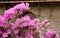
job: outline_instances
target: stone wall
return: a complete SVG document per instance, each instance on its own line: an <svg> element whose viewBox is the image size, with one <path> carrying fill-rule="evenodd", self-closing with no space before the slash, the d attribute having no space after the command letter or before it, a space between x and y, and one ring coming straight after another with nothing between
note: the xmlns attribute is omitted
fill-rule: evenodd
<svg viewBox="0 0 60 38"><path fill-rule="evenodd" d="M59 33L60 33L60 3L58 4L52 4L51 8L50 5L50 3L39 3L39 6L38 3L30 3L30 8L32 12L36 15L36 17L40 18L41 20L46 19L48 19L50 23L50 24L49 28L54 29ZM3 13L6 8L2 5L0 5L0 14L4 14ZM50 11L51 13L50 7L52 10L52 16L50 16Z"/></svg>
<svg viewBox="0 0 60 38"><path fill-rule="evenodd" d="M49 3L43 3L45 4L41 3L40 2L39 7L37 3L36 5L38 6L31 6L31 9L32 11L36 16L42 20L44 19L48 19L50 23L50 24L49 28L54 29L59 33L60 33L60 3L50 5ZM51 11L52 12L51 16L52 15L51 17L50 15ZM51 7L50 8L50 6L51 6ZM50 11L50 9L51 9L51 10Z"/></svg>

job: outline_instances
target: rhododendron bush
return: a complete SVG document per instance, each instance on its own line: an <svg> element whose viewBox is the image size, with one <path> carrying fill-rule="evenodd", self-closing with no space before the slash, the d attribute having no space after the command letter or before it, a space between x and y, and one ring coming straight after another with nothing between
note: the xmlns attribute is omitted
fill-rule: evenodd
<svg viewBox="0 0 60 38"><path fill-rule="evenodd" d="M56 31L49 29L46 31L45 35L41 34L44 32L40 29L42 28L45 28L49 25L48 20L43 20L42 22L39 18L35 18L31 19L32 18L28 15L26 15L22 17L19 16L25 13L24 12L30 9L29 4L30 3L20 3L22 4L17 4L17 5L7 10L5 10L4 14L1 16L0 14L0 38L59 38L59 36L56 32Z"/></svg>

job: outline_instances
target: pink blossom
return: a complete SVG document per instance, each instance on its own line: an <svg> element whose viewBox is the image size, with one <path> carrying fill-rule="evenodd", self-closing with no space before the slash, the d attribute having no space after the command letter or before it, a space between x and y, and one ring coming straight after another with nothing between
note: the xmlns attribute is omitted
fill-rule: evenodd
<svg viewBox="0 0 60 38"><path fill-rule="evenodd" d="M3 34L3 33L0 29L0 35Z"/></svg>
<svg viewBox="0 0 60 38"><path fill-rule="evenodd" d="M29 15L25 15L24 17L21 17L21 18L17 18L18 13L19 15L24 14L25 11L28 11L30 8L29 8L29 3L21 3L21 4L17 4L17 5L5 11L3 16L0 16L0 38L10 38L10 35L13 38L13 36L15 36L15 38L34 38L35 35L34 35L35 33L40 33L38 34L39 38L44 38L45 37L45 38L53 38L53 35L55 38L59 38L59 35L56 33L56 31L48 29L45 36L42 34L44 32L41 30L41 28L47 27L49 25L48 20L44 20L42 21L38 18L31 19ZM42 32L42 33L41 33ZM12 36L11 35L12 35Z"/></svg>
<svg viewBox="0 0 60 38"><path fill-rule="evenodd" d="M12 25L11 28L13 32L18 26L19 25Z"/></svg>
<svg viewBox="0 0 60 38"><path fill-rule="evenodd" d="M22 19L27 21L31 20L30 16L28 15L27 15L22 18Z"/></svg>
<svg viewBox="0 0 60 38"><path fill-rule="evenodd" d="M28 38L34 38L34 37L30 35Z"/></svg>
<svg viewBox="0 0 60 38"><path fill-rule="evenodd" d="M14 33L15 35L19 33L19 30L14 30Z"/></svg>
<svg viewBox="0 0 60 38"><path fill-rule="evenodd" d="M41 29L40 28L39 26L36 26L36 30L37 32Z"/></svg>
<svg viewBox="0 0 60 38"><path fill-rule="evenodd" d="M8 28L10 25L11 24L7 23L3 25L4 28Z"/></svg>
<svg viewBox="0 0 60 38"><path fill-rule="evenodd" d="M0 16L0 27L4 25L6 23L6 19L2 16Z"/></svg>
<svg viewBox="0 0 60 38"><path fill-rule="evenodd" d="M29 3L26 3L25 6L24 10L25 8L25 10L29 10Z"/></svg>
<svg viewBox="0 0 60 38"><path fill-rule="evenodd" d="M17 5L13 7L16 9L21 9L22 6L25 7L25 4L23 3L19 4L17 4Z"/></svg>
<svg viewBox="0 0 60 38"><path fill-rule="evenodd" d="M5 38L8 37L7 33L3 33L3 36L1 36Z"/></svg>
<svg viewBox="0 0 60 38"><path fill-rule="evenodd" d="M25 3L21 3L20 8L20 9L19 13L22 14L24 12L22 11L29 10L29 6L28 3L24 4Z"/></svg>
<svg viewBox="0 0 60 38"><path fill-rule="evenodd" d="M43 27L47 27L49 25L48 20L44 20L39 24Z"/></svg>
<svg viewBox="0 0 60 38"><path fill-rule="evenodd" d="M14 8L20 11L18 12L21 14L22 14L24 10L28 10L29 8L29 4L28 3L24 4L26 3L20 3L22 4L17 4Z"/></svg>
<svg viewBox="0 0 60 38"><path fill-rule="evenodd" d="M46 27L51 23L46 23L45 26Z"/></svg>
<svg viewBox="0 0 60 38"><path fill-rule="evenodd" d="M56 34L55 38L60 38L59 35L60 34Z"/></svg>
<svg viewBox="0 0 60 38"><path fill-rule="evenodd" d="M29 3L26 2L26 6L30 7L29 6Z"/></svg>
<svg viewBox="0 0 60 38"><path fill-rule="evenodd" d="M28 37L29 38L33 38L33 31L31 30L28 34L27 38Z"/></svg>
<svg viewBox="0 0 60 38"><path fill-rule="evenodd" d="M11 30L7 30L7 34L11 34Z"/></svg>
<svg viewBox="0 0 60 38"><path fill-rule="evenodd" d="M27 22L25 22L21 24L20 27L27 27Z"/></svg>
<svg viewBox="0 0 60 38"><path fill-rule="evenodd" d="M27 16L22 17L24 18L17 18L15 22L15 26L18 27L18 26L22 27L27 26L29 21L30 21L30 17L27 15Z"/></svg>
<svg viewBox="0 0 60 38"><path fill-rule="evenodd" d="M6 19L2 16L0 16L0 23L5 23L6 21Z"/></svg>
<svg viewBox="0 0 60 38"><path fill-rule="evenodd" d="M30 22L28 22L29 26L33 26L31 27L35 26L35 21L34 20L30 20Z"/></svg>
<svg viewBox="0 0 60 38"><path fill-rule="evenodd" d="M47 30L45 38L52 38L54 34L55 36L56 32L52 30Z"/></svg>
<svg viewBox="0 0 60 38"><path fill-rule="evenodd" d="M20 24L21 20L20 18L17 18L15 22L15 26L18 26Z"/></svg>
<svg viewBox="0 0 60 38"><path fill-rule="evenodd" d="M40 20L41 19L37 18L32 19L36 21L36 22L40 22Z"/></svg>
<svg viewBox="0 0 60 38"><path fill-rule="evenodd" d="M45 37L41 34L39 34L39 36L40 38L44 38Z"/></svg>
<svg viewBox="0 0 60 38"><path fill-rule="evenodd" d="M5 11L3 16L7 19L15 17L16 12L17 13L15 9L13 8L11 8Z"/></svg>

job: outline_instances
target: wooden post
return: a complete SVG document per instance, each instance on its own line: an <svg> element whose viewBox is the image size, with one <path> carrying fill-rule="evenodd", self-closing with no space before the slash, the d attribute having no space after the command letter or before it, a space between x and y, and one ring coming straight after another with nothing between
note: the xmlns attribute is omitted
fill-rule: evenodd
<svg viewBox="0 0 60 38"><path fill-rule="evenodd" d="M41 10L39 5L39 1L38 4L38 8L39 18L41 15Z"/></svg>
<svg viewBox="0 0 60 38"><path fill-rule="evenodd" d="M52 17L53 10L52 6L52 2L50 2L50 17Z"/></svg>

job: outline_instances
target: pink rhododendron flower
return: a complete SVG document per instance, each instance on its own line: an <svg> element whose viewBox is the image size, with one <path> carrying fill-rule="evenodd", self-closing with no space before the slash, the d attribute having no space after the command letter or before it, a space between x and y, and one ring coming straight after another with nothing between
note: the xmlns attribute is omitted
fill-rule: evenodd
<svg viewBox="0 0 60 38"><path fill-rule="evenodd" d="M26 3L24 3L20 3L22 4L17 4L14 8L20 11L18 12L21 14L22 14L24 10L28 10L29 8L29 3L24 4Z"/></svg>
<svg viewBox="0 0 60 38"><path fill-rule="evenodd" d="M30 35L28 38L34 38L34 37Z"/></svg>
<svg viewBox="0 0 60 38"><path fill-rule="evenodd" d="M0 16L0 27L5 25L7 21L6 20L3 16Z"/></svg>
<svg viewBox="0 0 60 38"><path fill-rule="evenodd" d="M46 37L44 38L53 38L53 36L57 33L55 31L51 30L47 30L46 35Z"/></svg>
<svg viewBox="0 0 60 38"><path fill-rule="evenodd" d="M22 14L24 10L29 10L29 4L27 2L26 4L22 3L20 6L20 10L19 13Z"/></svg>
<svg viewBox="0 0 60 38"><path fill-rule="evenodd" d="M42 27L47 27L49 25L48 20L44 20L40 23Z"/></svg>
<svg viewBox="0 0 60 38"><path fill-rule="evenodd" d="M6 19L2 16L0 16L0 23L5 23L6 21Z"/></svg>
<svg viewBox="0 0 60 38"><path fill-rule="evenodd" d="M33 31L31 30L28 34L28 36L26 37L30 38L34 38L33 35Z"/></svg>
<svg viewBox="0 0 60 38"><path fill-rule="evenodd" d="M19 25L21 21L20 17L19 19L18 17L15 22L15 26Z"/></svg>
<svg viewBox="0 0 60 38"><path fill-rule="evenodd" d="M40 20L41 19L37 18L32 19L36 21L36 22L40 22Z"/></svg>
<svg viewBox="0 0 60 38"><path fill-rule="evenodd" d="M40 38L44 38L44 37L41 33L39 36Z"/></svg>
<svg viewBox="0 0 60 38"><path fill-rule="evenodd" d="M18 27L16 26L24 27L22 26L27 26L29 21L30 21L30 17L28 15L22 18L17 18L15 22L15 26Z"/></svg>
<svg viewBox="0 0 60 38"><path fill-rule="evenodd" d="M48 26L49 25L48 20L43 20L42 22L39 18L35 18L31 19L29 15L26 15L22 17L20 17L23 13L24 15L24 12L28 11L30 9L29 4L30 3L20 3L22 4L17 4L17 5L7 10L5 10L4 15L1 16L0 14L0 38L35 38L36 36L35 35L37 35L37 37L42 38L60 38L59 36L60 35L55 32L57 31L51 30L47 30L45 37L43 34L42 35L43 31L40 29L43 28L44 28ZM38 34L36 34L36 33L37 33ZM42 32L42 33L41 33L41 32Z"/></svg>
<svg viewBox="0 0 60 38"><path fill-rule="evenodd" d="M15 35L19 33L19 30L14 30L14 33Z"/></svg>
<svg viewBox="0 0 60 38"><path fill-rule="evenodd" d="M60 34L56 34L55 38L60 38L59 35Z"/></svg>
<svg viewBox="0 0 60 38"><path fill-rule="evenodd" d="M17 13L15 9L13 8L11 8L5 11L3 16L7 19L15 17L16 12Z"/></svg>
<svg viewBox="0 0 60 38"><path fill-rule="evenodd" d="M0 28L0 37L2 33L3 35L3 33Z"/></svg>
<svg viewBox="0 0 60 38"><path fill-rule="evenodd" d="M23 27L27 27L27 22L25 22L21 24L22 29Z"/></svg>
<svg viewBox="0 0 60 38"><path fill-rule="evenodd" d="M41 29L40 28L39 26L36 26L36 30L37 32Z"/></svg>
<svg viewBox="0 0 60 38"><path fill-rule="evenodd" d="M35 21L34 20L30 20L30 22L28 23L30 26L34 26L35 25Z"/></svg>
<svg viewBox="0 0 60 38"><path fill-rule="evenodd" d="M7 28L11 26L9 25L11 24L7 23L2 26L5 28Z"/></svg>
<svg viewBox="0 0 60 38"><path fill-rule="evenodd" d="M3 36L1 37L5 38L8 37L7 33L3 33Z"/></svg>
<svg viewBox="0 0 60 38"><path fill-rule="evenodd" d="M29 4L30 3L26 3L26 9L24 10L29 10L30 9Z"/></svg>
<svg viewBox="0 0 60 38"><path fill-rule="evenodd" d="M31 19L29 15L24 16L22 19L28 21L32 20Z"/></svg>
<svg viewBox="0 0 60 38"><path fill-rule="evenodd" d="M7 30L7 34L11 34L11 30Z"/></svg>

